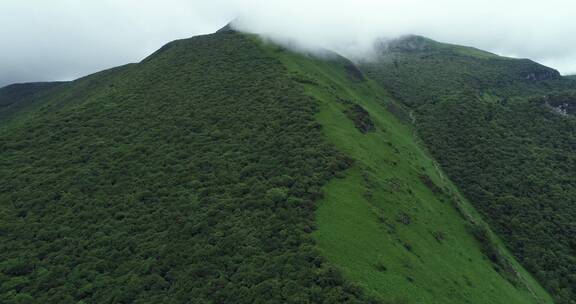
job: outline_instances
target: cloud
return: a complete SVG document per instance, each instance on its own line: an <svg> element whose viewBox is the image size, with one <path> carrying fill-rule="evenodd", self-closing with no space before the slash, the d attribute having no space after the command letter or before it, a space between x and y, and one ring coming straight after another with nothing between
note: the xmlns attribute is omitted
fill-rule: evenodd
<svg viewBox="0 0 576 304"><path fill-rule="evenodd" d="M1 0L0 5L0 36L2 40L0 51L0 86L12 82L58 80L69 80L104 69L140 60L169 41L210 32L233 17L234 13L226 13L221 8L199 3L192 5L192 2L180 0L155 1L141 0L88 0L84 1L66 0Z"/></svg>
<svg viewBox="0 0 576 304"><path fill-rule="evenodd" d="M363 54L376 38L383 37L392 38L407 34L418 34L445 42L474 46L504 55L529 58L550 64L566 73L576 72L576 39L571 38L576 30L576 22L572 15L576 10L576 2L567 0L531 1L508 0L504 1L487 0L479 1L443 0L404 0L400 1L386 0L355 0L351 1L323 0L310 1L300 0L283 2L270 1L257 5L255 1L246 1L241 15L240 28L287 40L293 40L312 47L317 46L334 49L349 56Z"/></svg>
<svg viewBox="0 0 576 304"><path fill-rule="evenodd" d="M290 41L306 48L329 48L348 56L361 56L369 52L373 39L383 36L391 38L406 34L420 34L440 41L474 46L504 55L529 58L552 66L564 73L576 73L576 39L572 39L576 28L573 13L576 9L576 2L568 0L529 1L509 0L505 1L485 0L458 1L454 0L205 0L122 0L50 0L1 0L0 5L0 35L2 42L0 49L0 86L12 82L71 79L106 68L140 60L169 41L215 31L229 20L239 17L238 26L242 29L284 41Z"/></svg>

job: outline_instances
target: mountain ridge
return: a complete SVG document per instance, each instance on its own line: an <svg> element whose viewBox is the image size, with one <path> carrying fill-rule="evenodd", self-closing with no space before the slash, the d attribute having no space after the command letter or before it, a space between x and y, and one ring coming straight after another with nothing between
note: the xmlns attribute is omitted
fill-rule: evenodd
<svg viewBox="0 0 576 304"><path fill-rule="evenodd" d="M478 57L474 58L453 49L448 51L443 47L425 48L423 52L404 52L392 61L387 56L387 50L382 51L381 59L375 63L362 63L361 70L414 110L418 132L434 157L500 236L515 255L554 295L557 303L574 303L576 278L568 274L576 272L573 266L576 255L573 242L570 238L573 228L570 224L575 215L576 185L574 150L576 123L569 114L576 82L560 75L557 71L526 60Z"/></svg>
<svg viewBox="0 0 576 304"><path fill-rule="evenodd" d="M46 91L50 91L63 84L65 82L36 82L32 83L19 83L10 85L0 88L0 118L4 119L21 109L26 107L35 100L39 99L39 95L46 93Z"/></svg>
<svg viewBox="0 0 576 304"><path fill-rule="evenodd" d="M35 95L7 120L0 119L0 170L10 181L0 186L1 243L0 300L7 303L148 302L332 303L483 302L552 303L549 295L514 258L521 259L544 284L549 277L559 286L546 285L560 301L570 301L569 275L559 282L558 273L540 274L538 263L525 260L514 241L515 236L532 245L522 234L503 234L501 219L494 216L462 180L470 181L469 174L442 155L443 148L457 160L477 164L479 159L466 159L451 138L462 139L472 152L477 142L466 133L470 128L457 125L464 132L450 133L454 122L502 119L506 127L520 119L503 111L509 102L541 123L552 122L551 132L565 133L564 118L537 101L515 100L573 87L549 69L530 61L515 60L509 83L499 83L512 63L469 48L441 44L421 37L396 49L397 61L382 60L372 67L367 62L356 66L342 56L329 59L300 54L226 28L216 33L168 43L141 62L97 73L57 87L47 95ZM460 68L470 63L461 57L472 58L472 66L485 68L459 71L448 66L447 81L427 83L413 75L416 70L429 80L449 58ZM545 142L521 122L527 138ZM459 107L469 110L474 119L459 112ZM482 133L482 140L491 139L495 133ZM533 88L519 97L515 94L528 87ZM564 150L556 150L548 157L558 157ZM567 267L566 259L551 265ZM568 143L557 141L552 144L566 148ZM477 184L490 187L490 181L480 180Z"/></svg>

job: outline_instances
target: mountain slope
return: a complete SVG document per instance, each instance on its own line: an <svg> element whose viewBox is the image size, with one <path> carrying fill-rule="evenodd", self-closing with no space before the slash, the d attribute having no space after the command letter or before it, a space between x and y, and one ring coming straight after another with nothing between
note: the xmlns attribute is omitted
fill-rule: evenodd
<svg viewBox="0 0 576 304"><path fill-rule="evenodd" d="M562 90L576 87L576 83L567 81L556 71L527 59L513 59L499 56L472 48L440 43L420 36L410 36L394 40L381 42L377 45L378 55L375 60L367 61L360 64L368 76L382 84L406 104L415 105L438 101L457 93L482 96L498 95L504 97L510 96L539 94L544 90Z"/></svg>
<svg viewBox="0 0 576 304"><path fill-rule="evenodd" d="M40 103L17 122L9 122L0 129L0 224L0 303L192 303L369 303L362 293L342 280L337 271L327 265L315 249L309 233L313 226L314 201L321 195L319 189L330 177L348 166L348 160L325 142L313 117L318 106L291 81L281 64L241 34L219 33L171 43L142 63L104 72L73 82Z"/></svg>
<svg viewBox="0 0 576 304"><path fill-rule="evenodd" d="M217 33L169 43L140 63L105 71L56 87L8 120L0 120L0 175L6 177L0 187L0 303L453 303L551 303L551 299L511 255L422 148L411 124L411 114L350 62L335 55L329 60L298 55L225 28Z"/></svg>
<svg viewBox="0 0 576 304"><path fill-rule="evenodd" d="M557 97L574 90L576 82L559 76L557 72L530 61L463 53L461 48L408 36L407 41L399 40L398 44L411 46L404 49L385 46L376 62L363 64L362 69L411 107L415 113L418 131L433 155L459 187L503 239L512 252L539 280L555 296L557 303L576 303L576 244L573 239L576 210L576 120L569 115L561 115L565 98ZM414 39L425 45L417 47L409 43Z"/></svg>
<svg viewBox="0 0 576 304"><path fill-rule="evenodd" d="M53 89L61 85L61 82L41 82L39 83L33 83L15 84L0 88L0 120L5 120L11 115L28 106L37 100L40 100Z"/></svg>
<svg viewBox="0 0 576 304"><path fill-rule="evenodd" d="M341 268L346 276L363 287L371 294L381 299L396 303L539 303L550 302L550 298L541 288L509 255L496 239L492 239L490 244L478 242L470 231L483 226L482 221L449 181L445 179L435 164L420 147L408 123L409 117L378 85L354 72L351 62L343 59L321 60L269 47L270 51L281 58L296 79L306 87L308 93L320 102L321 108L318 118L324 127L326 137L354 160L354 164L344 178L331 181L326 188L318 213L318 230L315 235L322 252L334 263ZM356 116L350 116L351 109L365 114L375 127L366 131L365 124L359 124ZM491 262L481 247L486 245L499 253L500 264Z"/></svg>

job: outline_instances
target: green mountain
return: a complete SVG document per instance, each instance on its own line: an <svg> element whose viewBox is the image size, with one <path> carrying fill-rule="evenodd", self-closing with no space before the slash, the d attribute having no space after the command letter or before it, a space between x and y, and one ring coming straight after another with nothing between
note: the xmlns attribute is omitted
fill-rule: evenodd
<svg viewBox="0 0 576 304"><path fill-rule="evenodd" d="M414 110L418 132L431 153L466 196L501 237L515 256L555 297L558 303L574 303L576 297L576 243L573 237L576 212L576 122L574 115L576 81L561 77L558 72L528 60L513 59L494 56L471 49L443 44L419 37L408 37L382 46L376 61L361 64L366 73Z"/></svg>
<svg viewBox="0 0 576 304"><path fill-rule="evenodd" d="M247 37L238 34L220 33L171 43L140 63L102 72L61 86L16 122L4 124L0 130L0 171L4 181L0 187L1 214L0 303L202 303L369 302L358 290L345 281L320 257L309 233L314 228L313 213L314 202L321 194L320 189L332 176L348 167L350 160L324 140L314 116L318 107L288 76L283 66Z"/></svg>
<svg viewBox="0 0 576 304"><path fill-rule="evenodd" d="M382 84L403 102L410 105L429 104L456 94L479 95L488 97L495 95L502 97L536 95L551 91L574 89L576 84L562 77L557 71L539 64L527 59L514 59L499 56L472 48L441 43L419 36L409 36L390 41L381 41L377 46L378 51L375 59L359 63L371 78Z"/></svg>
<svg viewBox="0 0 576 304"><path fill-rule="evenodd" d="M19 85L0 89L0 261L0 303L553 303L549 291L559 304L573 302L570 228L574 230L571 203L574 170L572 100L574 84L553 70L526 60L510 60L475 49L442 44L418 36L383 44L380 58L357 65L333 53L321 58L296 53L226 27L217 33L171 42L141 62L97 73L68 83Z"/></svg>
<svg viewBox="0 0 576 304"><path fill-rule="evenodd" d="M44 96L63 83L59 82L41 82L39 83L33 83L15 84L0 88L0 119L5 120L11 115L28 106L35 101L42 100Z"/></svg>
<svg viewBox="0 0 576 304"><path fill-rule="evenodd" d="M318 118L329 141L353 159L354 163L343 178L334 179L324 188L325 198L320 202L317 218L318 231L313 232L323 256L343 271L345 277L358 284L370 295L387 303L543 303L552 302L549 297L524 269L520 267L467 201L447 178L421 145L410 122L410 113L373 81L359 75L350 62L341 59L328 62L280 50L275 52L293 74L293 78L304 85L306 92L320 103ZM374 126L366 131L365 125Z"/></svg>

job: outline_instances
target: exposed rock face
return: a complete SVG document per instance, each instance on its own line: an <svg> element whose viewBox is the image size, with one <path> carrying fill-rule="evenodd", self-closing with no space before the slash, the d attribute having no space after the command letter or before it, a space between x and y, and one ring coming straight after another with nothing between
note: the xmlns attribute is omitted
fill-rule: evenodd
<svg viewBox="0 0 576 304"><path fill-rule="evenodd" d="M548 105L553 108L552 109L558 113L566 116L567 115L576 115L576 100L565 100L567 101L553 102L549 102Z"/></svg>
<svg viewBox="0 0 576 304"><path fill-rule="evenodd" d="M365 79L364 75L363 74L356 66L352 64L349 64L345 66L345 68L348 76L351 80L360 81L364 81Z"/></svg>
<svg viewBox="0 0 576 304"><path fill-rule="evenodd" d="M232 23L234 22L231 22L229 23L225 26L218 30L216 33L231 32L235 32L237 31L233 28Z"/></svg>
<svg viewBox="0 0 576 304"><path fill-rule="evenodd" d="M538 98L535 98L534 101L543 104L551 109L555 112L564 116L571 115L576 115L576 91L568 91L559 93L552 94Z"/></svg>
<svg viewBox="0 0 576 304"><path fill-rule="evenodd" d="M556 79L561 77L561 75L558 71L551 69L547 70L545 70L532 72L525 75L525 79L531 81L539 81Z"/></svg>
<svg viewBox="0 0 576 304"><path fill-rule="evenodd" d="M366 133L375 130L374 122L372 120L369 113L364 108L357 104L355 104L345 112L348 117L353 121L357 129L362 133Z"/></svg>

